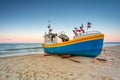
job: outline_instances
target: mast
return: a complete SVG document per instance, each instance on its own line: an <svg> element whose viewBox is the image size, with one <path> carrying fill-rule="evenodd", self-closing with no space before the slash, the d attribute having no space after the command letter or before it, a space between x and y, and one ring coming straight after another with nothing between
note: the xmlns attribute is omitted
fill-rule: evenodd
<svg viewBox="0 0 120 80"><path fill-rule="evenodd" d="M49 25L48 26L48 32L49 40L51 43L52 39L52 31L50 21L48 21Z"/></svg>
<svg viewBox="0 0 120 80"><path fill-rule="evenodd" d="M49 33L48 31L49 34L53 32L52 31L50 21L47 22L49 23L48 27Z"/></svg>
<svg viewBox="0 0 120 80"><path fill-rule="evenodd" d="M52 31L50 21L48 21L49 25L48 23L48 33L45 33L45 43L48 44L52 44L57 42L57 38L56 40L57 37L57 34L56 33L52 33L53 29Z"/></svg>

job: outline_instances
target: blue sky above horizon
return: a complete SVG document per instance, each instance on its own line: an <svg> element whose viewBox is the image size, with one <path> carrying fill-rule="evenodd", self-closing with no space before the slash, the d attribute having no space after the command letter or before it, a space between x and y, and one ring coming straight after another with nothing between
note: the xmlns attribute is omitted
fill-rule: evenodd
<svg viewBox="0 0 120 80"><path fill-rule="evenodd" d="M50 19L52 27L54 30L54 32L59 32L64 31L72 38L73 34L74 35L72 31L74 28L75 27L79 27L83 22L84 28L86 31L86 26L88 21L92 23L92 26L90 30L98 30L105 34L105 41L108 42L112 41L113 42L120 42L120 31L119 33L120 27L120 0L0 0L0 42L43 42L43 36L45 32L46 31L47 31L48 22Z"/></svg>

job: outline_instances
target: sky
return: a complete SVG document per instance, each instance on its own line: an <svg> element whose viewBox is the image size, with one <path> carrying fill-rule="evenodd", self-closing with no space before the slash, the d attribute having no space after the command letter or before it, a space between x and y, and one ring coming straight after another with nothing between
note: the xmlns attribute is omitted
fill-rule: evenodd
<svg viewBox="0 0 120 80"><path fill-rule="evenodd" d="M105 36L104 41L107 42L120 42L120 0L0 0L0 43L40 43L44 42L44 38L43 37L44 33L48 31L47 26L48 26L48 22L50 19L51 23L51 26L53 30L53 32L58 33L59 33L62 31L63 31L72 39L74 35L75 34L71 31L75 28L73 27L78 27L78 29L80 25L83 24L85 31L87 28L87 22L91 22L91 27L89 30L89 31L96 30L102 32Z"/></svg>

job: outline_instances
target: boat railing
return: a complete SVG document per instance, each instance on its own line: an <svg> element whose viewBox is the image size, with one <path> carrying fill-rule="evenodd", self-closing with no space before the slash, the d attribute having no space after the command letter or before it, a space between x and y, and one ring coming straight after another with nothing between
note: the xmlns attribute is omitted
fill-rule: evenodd
<svg viewBox="0 0 120 80"><path fill-rule="evenodd" d="M102 33L98 31L88 31L86 32L87 34L92 33Z"/></svg>
<svg viewBox="0 0 120 80"><path fill-rule="evenodd" d="M96 34L100 34L102 32L96 31L88 31L84 33L78 33L78 35L77 36L73 36L73 39L79 38L87 36Z"/></svg>

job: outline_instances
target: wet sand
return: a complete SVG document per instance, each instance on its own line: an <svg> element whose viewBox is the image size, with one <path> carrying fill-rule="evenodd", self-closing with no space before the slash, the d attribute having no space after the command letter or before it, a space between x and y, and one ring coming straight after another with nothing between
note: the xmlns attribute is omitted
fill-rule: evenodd
<svg viewBox="0 0 120 80"><path fill-rule="evenodd" d="M108 47L104 48L101 54L96 58L80 57L74 57L62 58L59 56L53 56L35 55L22 56L10 57L0 58L0 80L120 80L120 46L116 46L114 47Z"/></svg>

